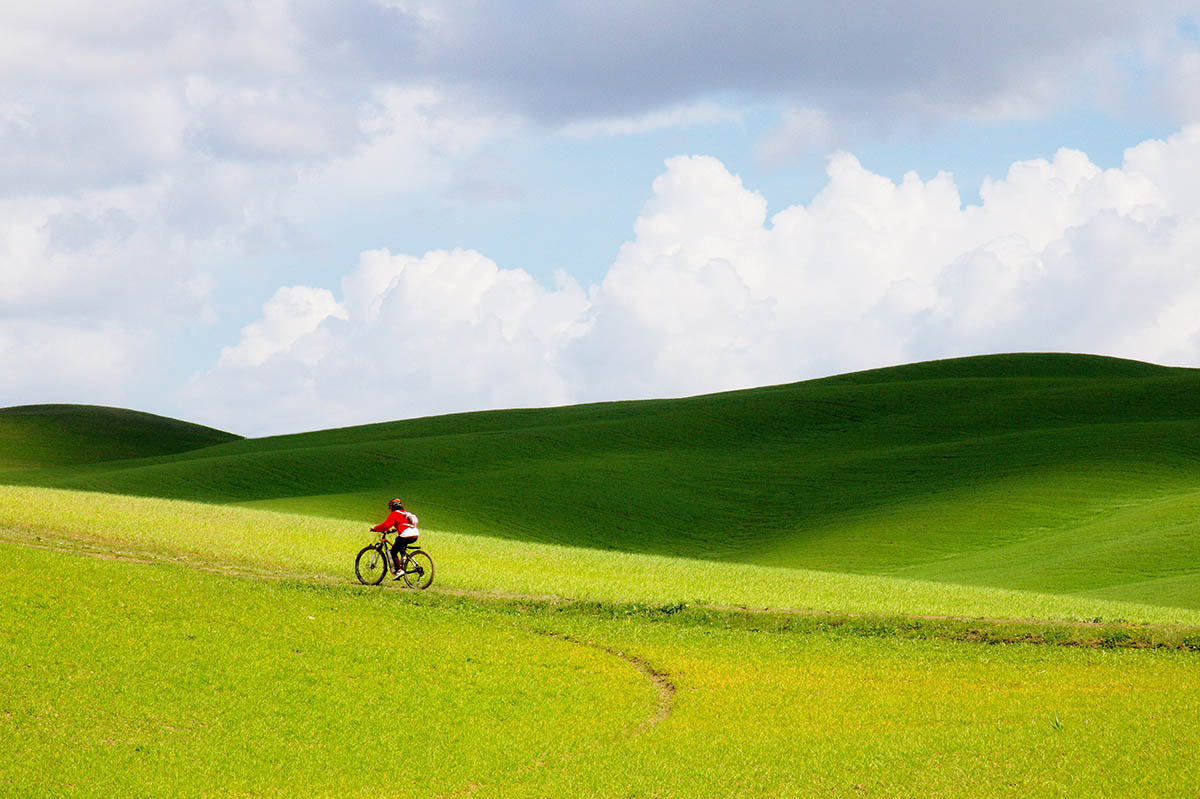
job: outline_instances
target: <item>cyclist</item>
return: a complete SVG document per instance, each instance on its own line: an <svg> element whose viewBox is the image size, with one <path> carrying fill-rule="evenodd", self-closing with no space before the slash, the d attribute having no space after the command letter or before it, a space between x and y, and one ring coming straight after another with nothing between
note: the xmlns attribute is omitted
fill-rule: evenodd
<svg viewBox="0 0 1200 799"><path fill-rule="evenodd" d="M387 531L395 530L396 534L391 549L396 575L394 580L402 580L404 573L400 566L400 557L408 546L416 544L420 532L417 527L418 517L414 514L405 510L401 501L395 497L389 501L388 505L390 512L385 520L370 529L374 532L381 533Z"/></svg>

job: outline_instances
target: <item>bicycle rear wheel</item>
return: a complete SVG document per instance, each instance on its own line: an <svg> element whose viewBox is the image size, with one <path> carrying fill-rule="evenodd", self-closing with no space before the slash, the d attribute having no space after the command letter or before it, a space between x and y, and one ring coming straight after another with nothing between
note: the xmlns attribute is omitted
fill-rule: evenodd
<svg viewBox="0 0 1200 799"><path fill-rule="evenodd" d="M409 587L417 589L425 589L432 583L434 575L434 566L431 556L423 550L416 549L408 551L404 566L405 571L404 580Z"/></svg>
<svg viewBox="0 0 1200 799"><path fill-rule="evenodd" d="M385 555L377 545L370 545L362 549L358 554L355 561L355 571L359 581L365 585L377 585L381 583L387 572L387 566L385 560Z"/></svg>

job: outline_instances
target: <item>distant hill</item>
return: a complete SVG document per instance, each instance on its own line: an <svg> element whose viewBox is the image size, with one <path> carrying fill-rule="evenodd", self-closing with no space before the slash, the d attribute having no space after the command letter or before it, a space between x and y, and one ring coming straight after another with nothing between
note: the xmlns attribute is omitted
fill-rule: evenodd
<svg viewBox="0 0 1200 799"><path fill-rule="evenodd" d="M193 450L117 462L99 458L3 476L4 481L242 504L372 522L382 518L387 497L400 496L434 529L612 549L928 579L1200 607L1200 371L1088 355L1016 354L946 360L870 371L793 384L688 398L462 414L251 440L230 440ZM11 457L0 441L0 460Z"/></svg>
<svg viewBox="0 0 1200 799"><path fill-rule="evenodd" d="M79 405L27 405L0 409L0 471L51 466L68 466L178 453L240 439L238 436L195 424L152 414L110 407Z"/></svg>

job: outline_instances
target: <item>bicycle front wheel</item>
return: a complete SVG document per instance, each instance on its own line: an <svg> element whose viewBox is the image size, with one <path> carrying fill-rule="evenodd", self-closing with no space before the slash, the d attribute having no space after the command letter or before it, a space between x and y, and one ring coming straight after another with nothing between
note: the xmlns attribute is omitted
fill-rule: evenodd
<svg viewBox="0 0 1200 799"><path fill-rule="evenodd" d="M406 584L411 588L424 589L431 585L434 575L434 565L431 557L424 550L410 550L404 566L405 571L404 578Z"/></svg>
<svg viewBox="0 0 1200 799"><path fill-rule="evenodd" d="M355 563L355 571L359 581L365 585L377 585L381 583L387 571L387 567L384 554L377 545L371 545L363 548L358 554Z"/></svg>

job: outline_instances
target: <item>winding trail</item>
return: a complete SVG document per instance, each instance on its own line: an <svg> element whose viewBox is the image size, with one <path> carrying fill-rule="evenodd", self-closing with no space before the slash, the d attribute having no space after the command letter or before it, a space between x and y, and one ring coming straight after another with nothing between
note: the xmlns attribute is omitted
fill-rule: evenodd
<svg viewBox="0 0 1200 799"><path fill-rule="evenodd" d="M669 673L657 669L642 658L605 645L583 640L567 633L543 630L534 630L538 635L561 640L577 645L590 648L620 659L631 665L645 676L655 687L657 695L657 706L655 712L646 718L631 732L636 735L656 726L668 719L672 712L677 689Z"/></svg>
<svg viewBox="0 0 1200 799"><path fill-rule="evenodd" d="M194 553L172 553L150 550L132 549L122 542L89 536L77 537L45 530L0 527L0 542L97 558L146 564L172 564L229 576L269 580L288 580L327 585L354 584L354 580L340 575L231 562ZM1013 625L1036 625L1063 630L1094 631L1098 635L1110 628L1158 631L1176 637L1200 631L1191 625L1141 624L1063 619L1040 619L914 614L898 614L894 616L846 611L837 612L818 609L770 608L694 603L696 609L749 617L789 617L827 618L833 621L878 618L919 624L953 623L1005 627ZM1118 640L1052 641L1029 637L1028 631L1019 631L1013 641L982 638L968 628L960 635L943 632L934 636L950 640L1001 643L1019 642L1063 646L1097 646L1125 648L1169 648L1195 651L1199 648L1193 640L1165 641ZM569 605L578 600L563 596L514 593L483 589L435 586L428 593L496 603L526 602L553 605ZM675 693L670 678L634 656L572 638L573 643L600 649L611 655L627 660L657 684L662 681L660 692Z"/></svg>
<svg viewBox="0 0 1200 799"><path fill-rule="evenodd" d="M7 530L0 530L0 542L15 544L39 549L84 555L99 559L143 564L172 563L224 575L265 579L300 579L323 583L344 583L344 580L327 576L268 571L229 564L154 553L123 551L90 546L68 538L75 546L66 545L62 539L52 538L32 541L25 537L15 537L4 535ZM638 734L659 725L671 715L677 689L670 674L655 667L640 657L609 646L584 640L570 634L548 630L532 629L535 634L590 648L625 661L652 683L656 690L657 700L655 711L643 720L632 732ZM532 600L561 599L556 597L517 597L505 594L459 589L440 589L440 593L484 599L501 600L525 599Z"/></svg>

